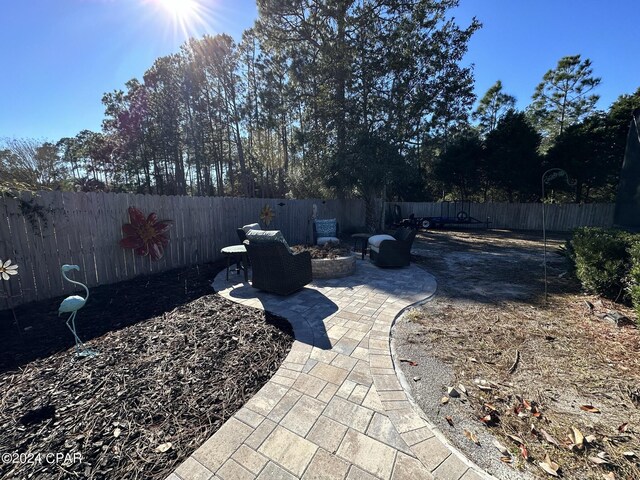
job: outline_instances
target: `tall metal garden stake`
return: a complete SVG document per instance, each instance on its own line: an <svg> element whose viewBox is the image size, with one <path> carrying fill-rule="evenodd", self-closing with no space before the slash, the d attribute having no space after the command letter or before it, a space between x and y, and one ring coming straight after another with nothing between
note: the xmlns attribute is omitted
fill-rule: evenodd
<svg viewBox="0 0 640 480"><path fill-rule="evenodd" d="M572 186L576 184L576 181L571 182L566 171L560 168L551 168L543 173L541 182L542 186L542 223L544 251L544 258L543 262L544 268L544 286L545 304L548 299L547 265L547 252L546 231L545 218L546 204L544 200L545 196L545 184L555 179L556 178L564 176L568 185Z"/></svg>
<svg viewBox="0 0 640 480"><path fill-rule="evenodd" d="M78 295L73 295L64 299L58 308L59 316L63 313L71 313L66 322L66 324L72 333L74 337L76 345L76 356L83 357L90 357L94 356L98 353L90 349L83 343L77 334L76 329L75 320L78 310L84 307L89 297L89 291L86 285L69 278L66 274L72 270L80 271L80 267L76 265L68 265L66 264L61 266L61 272L64 279L73 284L81 286L86 291L86 297L82 297Z"/></svg>

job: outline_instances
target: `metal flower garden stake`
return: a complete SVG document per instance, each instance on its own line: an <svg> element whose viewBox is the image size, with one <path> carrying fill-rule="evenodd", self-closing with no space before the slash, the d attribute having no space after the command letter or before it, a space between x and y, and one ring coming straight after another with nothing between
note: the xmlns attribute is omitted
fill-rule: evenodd
<svg viewBox="0 0 640 480"><path fill-rule="evenodd" d="M86 346L79 338L76 331L75 320L78 310L84 306L89 297L89 291L86 285L68 278L66 273L72 270L80 271L80 267L76 265L65 265L67 264L61 266L61 272L64 279L73 284L83 287L86 293L86 297L82 297L78 295L72 295L63 300L58 309L59 316L63 313L70 313L70 315L66 322L67 327L70 329L75 339L76 345L76 356L86 357L93 356L97 354L96 352L86 347Z"/></svg>
<svg viewBox="0 0 640 480"><path fill-rule="evenodd" d="M269 204L265 204L260 213L259 217L262 222L268 227L271 223L275 217L275 213Z"/></svg>
<svg viewBox="0 0 640 480"><path fill-rule="evenodd" d="M18 321L15 311L11 302L12 295L8 288L8 282L12 276L18 275L18 265L12 263L11 259L4 261L0 258L0 281L3 285L4 294L4 298L6 298L9 308L12 312L13 317L15 325L21 335L22 333L22 329Z"/></svg>
<svg viewBox="0 0 640 480"><path fill-rule="evenodd" d="M570 181L567 172L560 168L552 168L545 171L542 176L542 194L541 198L542 200L542 222L544 253L543 265L544 267L544 288L545 302L547 302L548 296L547 269L547 250L545 217L546 213L546 205L544 201L545 195L545 184L557 178L564 176L568 186L572 186L576 184L576 181Z"/></svg>

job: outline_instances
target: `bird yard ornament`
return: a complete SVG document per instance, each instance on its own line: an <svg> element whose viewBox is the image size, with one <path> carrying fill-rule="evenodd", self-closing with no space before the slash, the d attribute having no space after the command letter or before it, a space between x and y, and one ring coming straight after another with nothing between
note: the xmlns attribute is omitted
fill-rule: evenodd
<svg viewBox="0 0 640 480"><path fill-rule="evenodd" d="M89 297L89 291L86 285L68 278L66 273L72 270L80 271L80 267L76 265L70 265L64 264L61 268L62 275L64 279L73 284L83 287L86 293L86 297L75 295L70 296L63 300L58 310L59 316L64 313L71 313L66 322L67 327L71 330L76 342L76 355L80 357L90 357L98 354L89 348L81 341L76 332L75 320L78 310L84 306Z"/></svg>

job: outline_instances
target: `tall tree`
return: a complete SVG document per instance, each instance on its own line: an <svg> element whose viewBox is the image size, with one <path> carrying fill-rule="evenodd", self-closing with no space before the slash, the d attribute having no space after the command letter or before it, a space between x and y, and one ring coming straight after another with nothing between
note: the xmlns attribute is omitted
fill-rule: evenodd
<svg viewBox="0 0 640 480"><path fill-rule="evenodd" d="M561 57L555 69L550 70L544 74L542 81L537 87L532 97L533 102L528 109L533 122L543 137L544 147L548 148L556 137L562 134L568 126L578 123L587 116L594 112L599 96L591 92L600 84L601 79L593 76L593 70L589 59L582 60L580 55Z"/></svg>
<svg viewBox="0 0 640 480"><path fill-rule="evenodd" d="M478 121L481 133L486 135L495 129L500 118L509 110L515 108L516 99L514 96L504 93L502 83L499 79L494 85L489 88L485 94L480 100L477 107L472 116L474 120Z"/></svg>
<svg viewBox="0 0 640 480"><path fill-rule="evenodd" d="M474 130L468 130L454 138L446 150L436 161L433 166L433 174L438 181L442 183L444 187L455 192L457 198L463 201L468 200L470 196L480 190L483 176L484 152L482 141Z"/></svg>
<svg viewBox="0 0 640 480"><path fill-rule="evenodd" d="M486 170L488 181L496 188L505 193L507 199L510 203L516 200L523 201L529 201L537 195L538 188L541 171L541 158L538 153L541 138L530 123L524 113L510 110L503 116L494 130L488 134L485 142L486 148Z"/></svg>
<svg viewBox="0 0 640 480"><path fill-rule="evenodd" d="M289 60L291 79L299 87L304 134L296 137L303 141L306 155L317 155L317 163L335 168L341 163L346 163L351 146L349 140L371 134L395 145L401 154L416 148L429 136L448 136L466 121L473 101L473 78L471 69L459 66L470 37L480 27L475 18L467 28L460 28L447 13L458 4L457 0L412 0L405 2L398 0L340 0L328 3L315 0L287 0L280 2L260 0L258 4L260 16L257 29L265 39L265 47L283 53ZM336 186L338 193L349 196L353 191L348 184Z"/></svg>
<svg viewBox="0 0 640 480"><path fill-rule="evenodd" d="M64 164L59 156L57 147L52 143L31 138L5 138L0 140L0 175L4 187L9 188L10 184L21 189L49 189L58 186L59 182L65 179L67 172Z"/></svg>
<svg viewBox="0 0 640 480"><path fill-rule="evenodd" d="M601 201L607 202L614 201L617 189L620 171L624 157L629 126L634 109L640 108L640 88L633 95L621 95L611 106L607 113L595 113L578 123L567 128L558 138L547 154L547 163L551 166L557 166L565 169L571 177L576 179L575 194L574 200L578 202Z"/></svg>

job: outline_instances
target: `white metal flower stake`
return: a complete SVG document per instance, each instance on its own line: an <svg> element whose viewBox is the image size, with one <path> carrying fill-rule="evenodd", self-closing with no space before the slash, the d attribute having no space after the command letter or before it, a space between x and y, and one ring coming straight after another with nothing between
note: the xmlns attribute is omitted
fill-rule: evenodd
<svg viewBox="0 0 640 480"><path fill-rule="evenodd" d="M4 264L0 258L0 275L3 280L7 281L11 278L9 277L18 274L17 270L19 265L12 265L12 262L9 258Z"/></svg>
<svg viewBox="0 0 640 480"><path fill-rule="evenodd" d="M12 312L15 324L21 335L22 331L13 307L11 303L11 294L6 283L4 282L8 282L12 276L18 275L18 265L12 264L12 261L9 259L3 262L0 258L0 280L2 280L3 288L8 305Z"/></svg>

